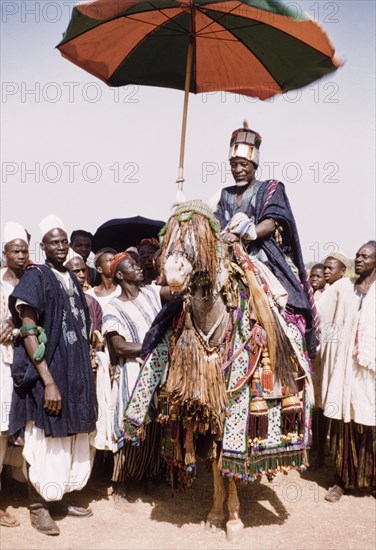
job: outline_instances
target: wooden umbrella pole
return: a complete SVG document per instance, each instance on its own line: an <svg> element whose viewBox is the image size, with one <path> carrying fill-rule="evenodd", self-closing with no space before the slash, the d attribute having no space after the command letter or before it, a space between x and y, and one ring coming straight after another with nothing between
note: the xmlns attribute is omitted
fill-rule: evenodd
<svg viewBox="0 0 376 550"><path fill-rule="evenodd" d="M185 77L184 102L183 112L182 127L181 136L180 155L178 173L178 177L176 182L178 185L178 190L182 191L183 189L184 175L183 177L184 167L184 156L185 148L186 128L187 118L188 104L190 85L192 68L193 56L193 35L190 35L189 40L187 56L186 72Z"/></svg>

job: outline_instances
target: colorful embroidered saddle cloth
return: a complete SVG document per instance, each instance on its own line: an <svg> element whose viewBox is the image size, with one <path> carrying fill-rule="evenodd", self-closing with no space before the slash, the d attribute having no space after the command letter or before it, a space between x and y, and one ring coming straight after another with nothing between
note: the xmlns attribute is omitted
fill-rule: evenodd
<svg viewBox="0 0 376 550"><path fill-rule="evenodd" d="M304 469L306 462L306 448L310 441L310 405L304 388L297 397L300 409L300 421L293 419L289 425L289 433L284 428L284 416L292 411L284 411L283 400L280 389L276 384L273 392L265 396L260 388L266 407L262 412L267 427L265 436L252 438L251 424L259 419L251 413L251 402L255 398L250 373L251 352L249 346L243 344L250 339L250 326L247 310L242 312L242 325L236 325L233 341L232 355L234 359L226 371L226 380L229 397L229 414L224 424L222 446L222 475L250 481L262 473L271 476L277 472L293 468ZM150 420L150 406L158 389L168 375L168 360L171 331L167 332L157 347L146 359L124 415L124 425L126 436L136 444L143 435L143 425ZM191 465L185 464L183 455L176 452L176 446L183 450L184 444L182 440L171 444L171 432L166 428L165 433L164 455L166 459L177 465L176 456L180 457L179 467L191 469ZM259 367L255 363L252 373ZM165 422L169 420L166 415Z"/></svg>

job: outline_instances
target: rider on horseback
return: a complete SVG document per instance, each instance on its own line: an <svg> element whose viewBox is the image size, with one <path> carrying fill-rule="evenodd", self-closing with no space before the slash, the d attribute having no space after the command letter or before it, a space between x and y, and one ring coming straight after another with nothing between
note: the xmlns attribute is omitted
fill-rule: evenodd
<svg viewBox="0 0 376 550"><path fill-rule="evenodd" d="M305 269L296 225L283 183L276 180L260 181L256 179L255 174L259 164L259 149L263 138L244 123L244 127L234 131L230 140L229 162L236 185L222 189L215 213L221 227L223 239L230 244L241 240L252 260L257 259L267 266L279 281L287 293L286 312L294 317L299 316L305 325L305 341L309 357L315 357L317 343L315 333L315 311L312 292Z"/></svg>

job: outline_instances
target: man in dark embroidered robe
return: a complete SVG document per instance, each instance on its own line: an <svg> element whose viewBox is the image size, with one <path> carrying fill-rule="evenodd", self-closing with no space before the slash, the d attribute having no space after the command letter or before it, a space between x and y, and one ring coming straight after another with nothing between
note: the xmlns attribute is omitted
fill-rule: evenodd
<svg viewBox="0 0 376 550"><path fill-rule="evenodd" d="M96 397L89 352L90 320L84 295L76 278L64 266L68 250L68 239L62 223L56 216L48 216L40 223L42 240L41 246L46 256L46 265L31 265L10 297L10 306L15 324L20 327L21 336L15 346L12 374L15 386L10 414L10 432L14 434L25 429L24 456L28 464L31 523L36 529L47 535L57 535L60 531L48 512L47 502L61 501L65 493L82 489L90 475L94 453L89 443L89 435L95 428L97 413ZM64 514L86 517L92 514L90 510L76 507L64 501L57 508ZM44 345L44 335L48 338Z"/></svg>

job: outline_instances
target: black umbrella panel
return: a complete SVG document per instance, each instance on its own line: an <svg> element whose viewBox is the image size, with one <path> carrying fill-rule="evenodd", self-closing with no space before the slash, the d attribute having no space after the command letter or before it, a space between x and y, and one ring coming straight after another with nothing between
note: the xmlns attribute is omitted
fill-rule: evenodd
<svg viewBox="0 0 376 550"><path fill-rule="evenodd" d="M99 227L93 237L93 251L96 252L102 248L107 247L111 247L119 252L125 250L131 246L137 246L142 239L147 238L158 238L158 233L165 224L163 221L150 219L140 216L120 219L112 219L106 222Z"/></svg>

